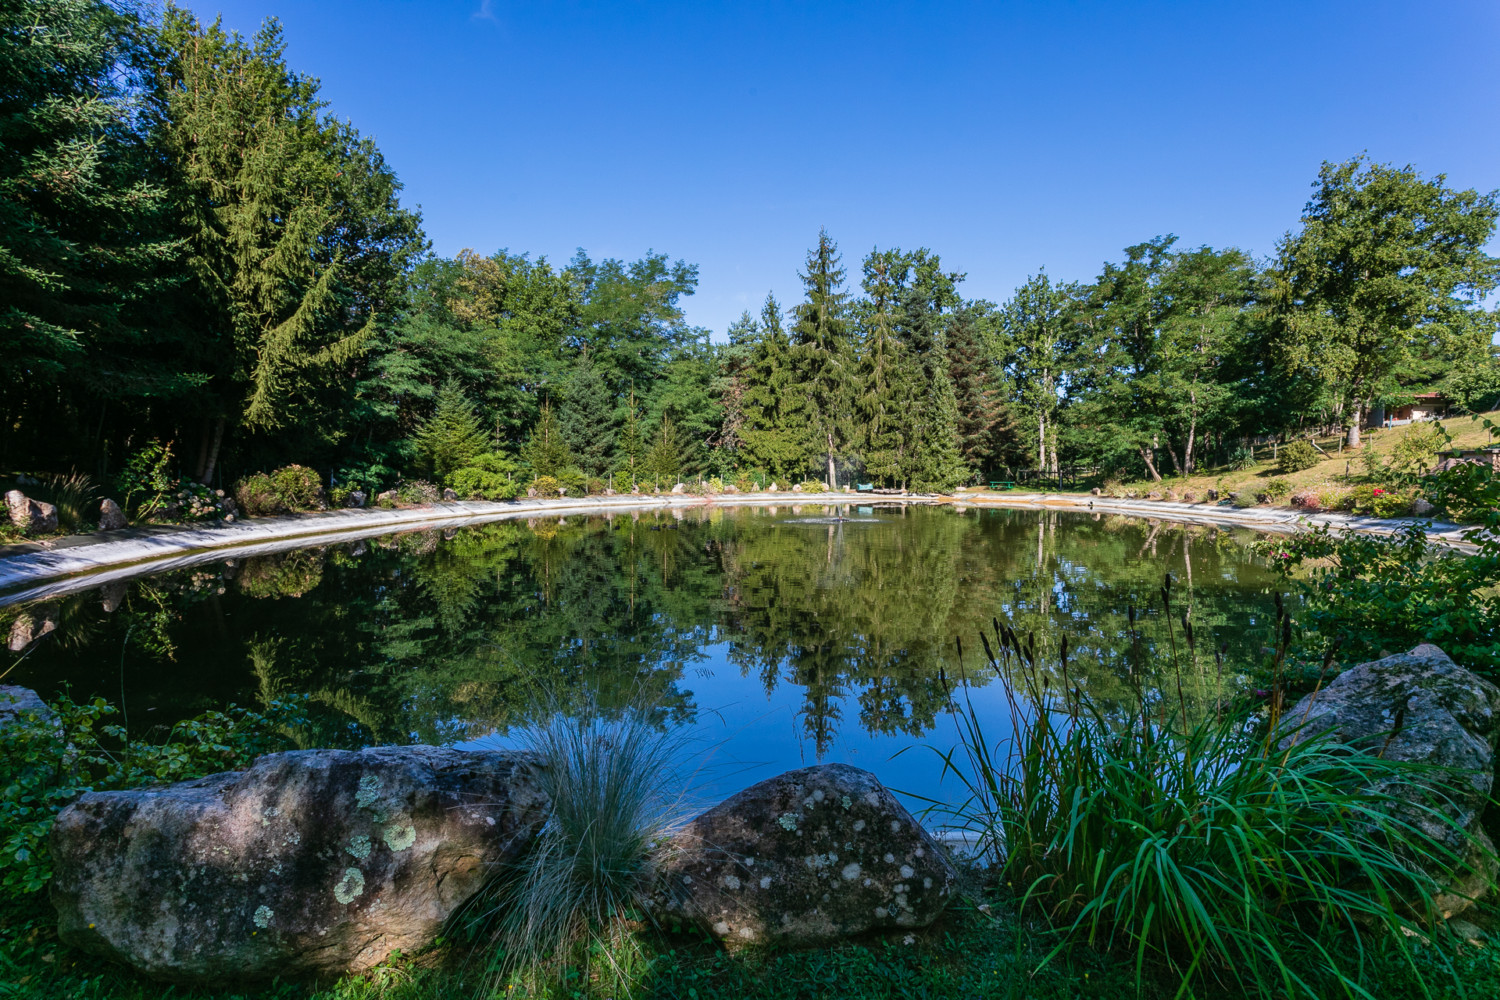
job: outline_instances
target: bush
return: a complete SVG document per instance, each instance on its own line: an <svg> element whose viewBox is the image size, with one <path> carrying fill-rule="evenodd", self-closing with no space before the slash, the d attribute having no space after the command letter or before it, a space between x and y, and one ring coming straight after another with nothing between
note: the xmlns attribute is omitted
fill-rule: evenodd
<svg viewBox="0 0 1500 1000"><path fill-rule="evenodd" d="M234 488L235 499L243 514L250 517L270 515L283 512L285 508L280 498L275 482L270 475L263 473L256 473L242 479Z"/></svg>
<svg viewBox="0 0 1500 1000"><path fill-rule="evenodd" d="M1234 493L1231 498L1234 505L1238 507L1245 508L1256 506L1259 502L1255 494L1247 490L1241 490Z"/></svg>
<svg viewBox="0 0 1500 1000"><path fill-rule="evenodd" d="M162 446L159 441L153 440L128 458L115 483L121 495L120 504L124 512L131 518L147 518L167 504L166 497L175 490L177 483L168 473L172 460L171 446Z"/></svg>
<svg viewBox="0 0 1500 1000"><path fill-rule="evenodd" d="M608 487L603 479L592 477L586 481L586 490L589 495L603 495Z"/></svg>
<svg viewBox="0 0 1500 1000"><path fill-rule="evenodd" d="M1344 508L1357 514L1387 517L1403 516L1410 513L1414 496L1412 491L1366 484L1354 487L1344 496Z"/></svg>
<svg viewBox="0 0 1500 1000"><path fill-rule="evenodd" d="M467 467L456 470L449 478L449 485L462 499L481 499L497 501L514 499L518 492L518 488L509 476L475 467Z"/></svg>
<svg viewBox="0 0 1500 1000"><path fill-rule="evenodd" d="M588 478L582 471L576 468L566 468L555 474L559 491L566 490L566 494L559 492L559 495L574 497L586 495Z"/></svg>
<svg viewBox="0 0 1500 1000"><path fill-rule="evenodd" d="M299 512L327 509L321 478L314 469L295 464L282 467L270 474L282 504L288 511Z"/></svg>
<svg viewBox="0 0 1500 1000"><path fill-rule="evenodd" d="M1278 472L1284 475L1296 473L1316 466L1321 460L1310 442L1299 439L1287 443L1278 449L1277 466Z"/></svg>
<svg viewBox="0 0 1500 1000"><path fill-rule="evenodd" d="M1289 498L1291 491L1291 484L1284 478L1276 477L1267 481L1258 495L1261 502L1268 503L1279 503Z"/></svg>
<svg viewBox="0 0 1500 1000"><path fill-rule="evenodd" d="M1450 438L1440 424L1433 422L1409 426L1406 431L1394 444L1390 458L1390 469L1401 476L1410 477L1425 474L1435 463L1437 453L1450 444Z"/></svg>
<svg viewBox="0 0 1500 1000"><path fill-rule="evenodd" d="M714 476L709 479L707 483L707 492L714 494L718 494L724 492L725 484L722 478L718 476Z"/></svg>
<svg viewBox="0 0 1500 1000"><path fill-rule="evenodd" d="M1240 447L1232 452L1229 457L1228 464L1231 469L1238 471L1246 470L1255 467L1256 461L1253 447Z"/></svg>
<svg viewBox="0 0 1500 1000"><path fill-rule="evenodd" d="M396 489L398 503L417 506L433 504L441 500L441 491L432 483L419 479L406 481L399 484Z"/></svg>
<svg viewBox="0 0 1500 1000"><path fill-rule="evenodd" d="M535 491L537 497L544 498L554 498L560 496L560 484L557 478L544 475L536 478L532 483L530 488Z"/></svg>
<svg viewBox="0 0 1500 1000"><path fill-rule="evenodd" d="M811 492L818 493L827 492L829 488L823 481L806 479L797 485L801 486L803 492Z"/></svg>
<svg viewBox="0 0 1500 1000"><path fill-rule="evenodd" d="M747 474L739 474L734 481L735 488L740 492L753 492L757 490L758 486L756 480Z"/></svg>
<svg viewBox="0 0 1500 1000"><path fill-rule="evenodd" d="M1434 897L1466 874L1463 863L1426 824L1452 829L1457 822L1431 815L1413 824L1392 789L1408 783L1459 780L1420 762L1389 760L1317 737L1289 747L1247 729L1242 719L1217 712L1197 724L1140 692L1134 710L1108 716L1078 686L1049 684L1052 676L1067 676L1066 643L1060 670L1040 663L1009 627L995 627L999 655L990 654L990 666L1006 685L1015 676L1026 690L1007 692L1014 737L1007 755L991 749L972 704L959 705L961 749L941 753L946 771L962 779L971 797L957 814L985 854L1001 862L1000 880L1014 888L1022 911L1051 924L1063 938L1047 960L1077 944L1106 948L1130 957L1140 988L1147 963L1164 965L1182 979L1181 995L1203 995L1200 988L1223 984L1264 997L1369 996L1360 986L1369 958L1367 935L1403 953L1441 921ZM1409 862L1417 857L1454 877L1430 878Z"/></svg>

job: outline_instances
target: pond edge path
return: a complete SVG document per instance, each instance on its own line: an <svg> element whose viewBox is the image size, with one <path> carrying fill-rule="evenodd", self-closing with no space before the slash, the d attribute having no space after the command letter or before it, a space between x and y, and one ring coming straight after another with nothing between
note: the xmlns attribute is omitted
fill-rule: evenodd
<svg viewBox="0 0 1500 1000"><path fill-rule="evenodd" d="M1074 494L965 492L953 496L781 492L704 496L689 494L508 501L455 501L402 509L346 509L193 526L159 525L0 547L0 606L54 597L141 574L176 569L229 557L249 557L409 530L431 530L517 518L718 506L938 504L957 508L1059 509L1289 533L1325 523L1336 530L1393 534L1413 522L1409 519L1387 519L1264 508L1238 508L1164 501L1125 500ZM1432 521L1427 528L1430 540L1465 549L1461 525Z"/></svg>

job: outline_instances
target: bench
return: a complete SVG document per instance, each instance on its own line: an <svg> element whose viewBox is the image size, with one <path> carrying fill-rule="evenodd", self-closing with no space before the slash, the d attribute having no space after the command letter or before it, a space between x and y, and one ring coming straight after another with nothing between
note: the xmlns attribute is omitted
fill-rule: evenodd
<svg viewBox="0 0 1500 1000"><path fill-rule="evenodd" d="M989 488L992 490L1013 490L1016 486L1015 481L989 481Z"/></svg>
<svg viewBox="0 0 1500 1000"><path fill-rule="evenodd" d="M873 492L874 488L873 484L869 483L863 484L856 484L856 492Z"/></svg>

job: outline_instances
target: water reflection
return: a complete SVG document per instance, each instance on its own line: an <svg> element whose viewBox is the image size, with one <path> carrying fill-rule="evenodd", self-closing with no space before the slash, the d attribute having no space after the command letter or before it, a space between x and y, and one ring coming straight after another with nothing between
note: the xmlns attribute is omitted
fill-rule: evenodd
<svg viewBox="0 0 1500 1000"><path fill-rule="evenodd" d="M482 738L559 707L647 703L665 724L696 725L728 760L772 767L832 758L873 765L907 744L950 737L941 674L996 689L974 659L959 663L953 639L972 641L1000 615L1047 652L1066 630L1073 652L1068 679L1106 701L1128 697L1128 673L1148 667L1162 634L1159 611L1142 611L1145 640L1134 661L1127 637L1127 608L1150 608L1166 570L1177 578L1177 603L1191 606L1200 646L1225 644L1229 663L1244 662L1263 639L1248 624L1269 602L1272 578L1230 533L1212 528L1063 512L800 506L653 510L504 522L401 534L199 566L37 604L0 608L0 635L7 636L9 683L124 701L133 727L162 725L228 702L256 705L293 692L311 695L318 727L308 742L442 742ZM1184 663L1208 688L1219 679L1210 655Z"/></svg>

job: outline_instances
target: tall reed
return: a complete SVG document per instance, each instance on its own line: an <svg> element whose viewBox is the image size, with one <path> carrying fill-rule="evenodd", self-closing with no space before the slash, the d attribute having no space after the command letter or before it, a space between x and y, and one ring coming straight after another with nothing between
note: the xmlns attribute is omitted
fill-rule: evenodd
<svg viewBox="0 0 1500 1000"><path fill-rule="evenodd" d="M1262 730L1218 708L1193 722L1181 688L1153 693L1138 688L1134 707L1107 717L1069 677L1066 639L1054 668L1063 683L1054 685L1032 639L995 620L992 635L982 635L986 665L1005 686L1015 737L992 746L966 693L957 701L961 746L939 755L968 790L968 799L953 812L1019 899L1022 912L1043 919L1060 937L1043 964L1078 943L1129 954L1139 987L1148 969L1166 968L1180 980L1180 997L1211 982L1267 997L1371 996L1364 982L1375 949L1393 949L1410 965L1412 944L1441 928L1433 897L1460 880L1463 859L1415 822L1425 818L1456 829L1452 819L1381 791L1414 781L1429 785L1463 779L1429 765L1383 759L1319 734L1292 743L1273 696L1272 725ZM1161 592L1175 667L1178 640L1171 623L1170 576ZM1191 623L1184 618L1183 637L1191 652ZM1283 635L1290 633L1284 608L1279 621Z"/></svg>

